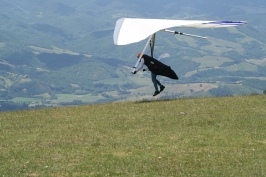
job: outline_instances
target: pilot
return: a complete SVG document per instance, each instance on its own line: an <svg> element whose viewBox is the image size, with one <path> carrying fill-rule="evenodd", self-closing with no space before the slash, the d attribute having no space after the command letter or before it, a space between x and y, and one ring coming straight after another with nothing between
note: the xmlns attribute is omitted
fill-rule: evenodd
<svg viewBox="0 0 266 177"><path fill-rule="evenodd" d="M144 64L149 68L147 69L143 69L143 71L150 70L151 72L151 79L153 83L155 90L154 94L152 95L155 96L157 95L165 89L165 86L163 85L156 79L157 75L156 73L160 72L160 70L169 66L165 65L152 57L149 56L145 54L143 54L142 59L141 57L140 62L138 66L133 73L134 74L135 74L143 68ZM142 53L138 53L137 56L138 59ZM160 90L158 90L158 85L160 88Z"/></svg>

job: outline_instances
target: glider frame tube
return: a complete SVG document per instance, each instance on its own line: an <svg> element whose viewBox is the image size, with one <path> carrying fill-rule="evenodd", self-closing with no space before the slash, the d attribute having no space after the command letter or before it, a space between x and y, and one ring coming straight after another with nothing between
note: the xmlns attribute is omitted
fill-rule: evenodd
<svg viewBox="0 0 266 177"><path fill-rule="evenodd" d="M184 33L170 30L164 29L165 30L160 30L162 31L171 33L176 34L184 35L187 36L200 38L207 39L207 37L195 35Z"/></svg>
<svg viewBox="0 0 266 177"><path fill-rule="evenodd" d="M149 35L151 36L149 37L145 46L142 52L141 53L141 54L136 63L134 67L133 68L132 73L134 73L135 72L138 65L140 61L140 60L142 57L145 51L148 46L148 44L149 44L151 39L154 34L153 35Z"/></svg>

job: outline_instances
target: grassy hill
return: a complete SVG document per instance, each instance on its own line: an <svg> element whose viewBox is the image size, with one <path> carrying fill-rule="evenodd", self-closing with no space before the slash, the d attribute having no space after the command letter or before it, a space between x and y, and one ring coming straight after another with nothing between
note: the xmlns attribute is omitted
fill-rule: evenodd
<svg viewBox="0 0 266 177"><path fill-rule="evenodd" d="M0 176L7 176L203 176L266 176L266 158L265 154L266 148L266 109L265 96L255 96L203 98L183 99L117 103L90 105L10 112L0 112L1 127L0 132L1 149L0 160Z"/></svg>

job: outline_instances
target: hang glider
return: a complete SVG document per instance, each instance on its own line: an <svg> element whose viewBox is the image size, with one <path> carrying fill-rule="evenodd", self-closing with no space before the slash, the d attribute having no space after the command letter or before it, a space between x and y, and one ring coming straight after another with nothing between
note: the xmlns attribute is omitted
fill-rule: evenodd
<svg viewBox="0 0 266 177"><path fill-rule="evenodd" d="M151 19L129 18L122 18L118 20L117 19L116 23L113 37L115 46L116 45L125 45L138 42L145 39L151 35L159 31L163 31L170 28L174 27L201 28L214 28L229 27L243 25L247 23L244 21L208 21L186 20L178 20L156 19Z"/></svg>
<svg viewBox="0 0 266 177"><path fill-rule="evenodd" d="M244 21L211 21L189 20L179 20L157 19L152 19L130 18L121 18L116 21L113 37L114 43L116 45L125 45L139 42L147 38L148 40L134 68L132 72L134 72L141 58L149 43L150 43L151 55L153 57L153 53L156 33L159 31L163 31L168 32L175 34L184 35L194 37L202 38L206 38L206 37L195 35L169 30L169 28L177 27L180 28L215 28L230 27L244 25L248 23Z"/></svg>

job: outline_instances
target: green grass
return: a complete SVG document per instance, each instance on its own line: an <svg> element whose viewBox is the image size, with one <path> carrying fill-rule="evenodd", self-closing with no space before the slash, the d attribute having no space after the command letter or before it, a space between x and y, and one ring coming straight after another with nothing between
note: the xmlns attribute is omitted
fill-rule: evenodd
<svg viewBox="0 0 266 177"><path fill-rule="evenodd" d="M228 58L221 57L207 56L202 56L204 57L195 58L191 60L194 61L198 63L200 63L200 64L199 68L214 67L218 67L223 64L223 63L233 61Z"/></svg>
<svg viewBox="0 0 266 177"><path fill-rule="evenodd" d="M242 62L242 63L237 64L226 67L226 70L231 71L235 71L233 72L240 71L247 71L256 72L258 71L258 67L255 65L250 63L246 63Z"/></svg>
<svg viewBox="0 0 266 177"><path fill-rule="evenodd" d="M5 46L5 43L4 42L0 42L0 48Z"/></svg>
<svg viewBox="0 0 266 177"><path fill-rule="evenodd" d="M142 176L204 176L266 176L266 96L256 96L180 99L174 100L131 102L55 108L0 113L0 176L6 176Z"/></svg>

